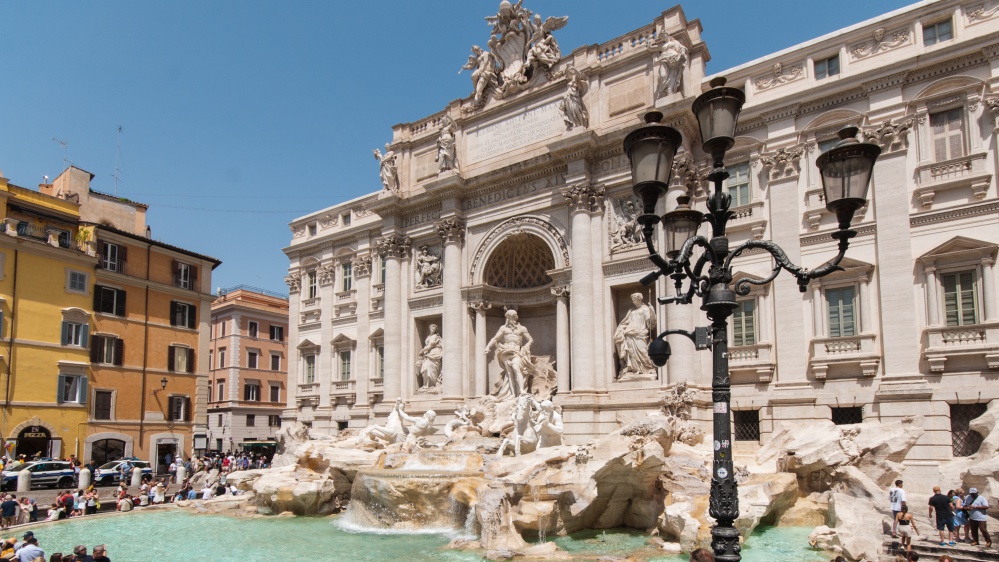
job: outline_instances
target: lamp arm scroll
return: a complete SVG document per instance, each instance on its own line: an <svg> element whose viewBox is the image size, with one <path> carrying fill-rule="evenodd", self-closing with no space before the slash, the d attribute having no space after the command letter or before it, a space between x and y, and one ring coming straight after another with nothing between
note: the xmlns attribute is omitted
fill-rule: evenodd
<svg viewBox="0 0 999 562"><path fill-rule="evenodd" d="M856 236L856 231L845 229L832 233L832 237L839 241L837 255L823 264L813 269L807 269L792 263L783 250L773 242L758 240L748 240L736 248L726 259L724 265L725 269L730 269L732 260L746 250L759 247L773 256L775 264L770 275L760 280L755 280L748 278L743 278L736 282L734 289L736 293L743 296L748 294L750 290L749 285L764 285L770 283L779 273L781 269L785 270L796 277L801 292L805 292L808 284L812 279L821 278L834 272L844 270L839 265L845 256L849 243L849 239Z"/></svg>

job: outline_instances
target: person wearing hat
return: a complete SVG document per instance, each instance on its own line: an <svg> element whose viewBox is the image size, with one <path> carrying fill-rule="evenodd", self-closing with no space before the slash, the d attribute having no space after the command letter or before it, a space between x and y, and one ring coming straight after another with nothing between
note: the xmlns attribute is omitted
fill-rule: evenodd
<svg viewBox="0 0 999 562"><path fill-rule="evenodd" d="M93 548L93 562L112 562L106 555L106 548L104 544L98 545Z"/></svg>
<svg viewBox="0 0 999 562"><path fill-rule="evenodd" d="M969 525L972 535L972 540L971 545L975 546L979 545L979 531L983 536L986 548L992 546L991 538L987 530L987 511L989 506L986 498L978 493L977 488L972 487L969 491L969 496L965 498L964 505L969 515Z"/></svg>
<svg viewBox="0 0 999 562"><path fill-rule="evenodd" d="M78 545L73 549L74 555L74 562L94 562L94 558L87 554L87 547L84 545Z"/></svg>
<svg viewBox="0 0 999 562"><path fill-rule="evenodd" d="M34 533L32 531L28 531L23 534L22 540L14 544L14 551L16 552L22 548L26 543L27 539L34 537Z"/></svg>

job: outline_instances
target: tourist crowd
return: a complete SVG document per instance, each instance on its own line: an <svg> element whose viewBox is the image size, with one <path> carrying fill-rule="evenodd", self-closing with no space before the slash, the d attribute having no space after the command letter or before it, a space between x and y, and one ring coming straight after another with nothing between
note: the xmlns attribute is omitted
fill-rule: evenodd
<svg viewBox="0 0 999 562"><path fill-rule="evenodd" d="M110 562L105 544L93 547L93 555L88 554L88 548L84 545L77 545L71 554L54 553L47 558L37 539L32 531L27 531L19 542L15 537L0 541L0 560L12 562Z"/></svg>
<svg viewBox="0 0 999 562"><path fill-rule="evenodd" d="M968 543L972 546L980 546L983 539L985 548L992 547L992 540L987 528L989 501L972 486L967 494L961 488L950 490L944 495L939 486L935 486L928 502L928 518L938 533L940 546L956 546L958 542ZM918 553L912 551L912 538L919 535L914 514L909 508L902 480L896 480L894 486L889 489L889 502L894 518L892 529L892 537L899 537L910 560L918 559ZM940 560L950 559L945 554Z"/></svg>

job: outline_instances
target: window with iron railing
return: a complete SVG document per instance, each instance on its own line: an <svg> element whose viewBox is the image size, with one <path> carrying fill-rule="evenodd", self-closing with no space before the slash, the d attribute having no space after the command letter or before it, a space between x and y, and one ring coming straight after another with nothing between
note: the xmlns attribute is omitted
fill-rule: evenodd
<svg viewBox="0 0 999 562"><path fill-rule="evenodd" d="M118 273L126 273L127 257L127 247L105 241L98 241L98 267L102 269Z"/></svg>
<svg viewBox="0 0 999 562"><path fill-rule="evenodd" d="M985 413L988 404L982 403L973 404L950 404L950 411L952 438L952 451L954 457L966 457L977 453L983 441L983 436L970 428L970 421Z"/></svg>

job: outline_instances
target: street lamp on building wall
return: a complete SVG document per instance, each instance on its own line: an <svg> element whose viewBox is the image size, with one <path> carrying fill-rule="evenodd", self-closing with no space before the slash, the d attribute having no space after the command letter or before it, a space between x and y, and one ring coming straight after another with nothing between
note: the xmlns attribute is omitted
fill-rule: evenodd
<svg viewBox="0 0 999 562"><path fill-rule="evenodd" d="M676 290L674 296L658 298L660 303L689 304L696 295L712 325L691 331L667 328L649 344L649 356L657 366L664 366L672 352L665 336L678 333L692 339L697 349L713 349L712 389L714 448L709 514L717 521L712 533L712 545L717 561L741 561L738 530L733 525L738 516L738 497L732 462L729 364L728 360L727 319L737 307L736 297L750 294L750 285L768 285L783 269L795 276L803 293L809 281L842 269L838 266L856 232L849 227L855 212L865 204L873 166L881 151L877 145L856 142L857 129L849 126L840 131L840 143L818 157L827 210L836 214L840 228L830 235L839 242L837 256L817 268L809 270L791 263L782 249L772 242L752 239L730 250L725 226L732 217L730 196L724 189L724 180L730 177L724 166L724 155L734 144L735 126L746 96L741 90L724 86L725 78L713 79L711 89L698 97L691 106L699 124L702 150L712 156L713 168L707 179L715 186L707 201L707 215L691 208L689 196L677 197L677 208L660 217L654 213L659 199L668 192L674 157L682 141L679 131L661 124L662 114L654 111L646 114L646 125L628 134L623 147L631 162L634 193L641 199L644 210L639 219L655 271L640 281L648 287L663 275L673 280ZM765 279L742 278L733 284L731 260L753 247L770 253L776 265ZM653 239L655 224L663 223L665 238L665 259L655 250ZM702 222L711 224L711 238L696 234ZM696 259L693 251L702 250Z"/></svg>

